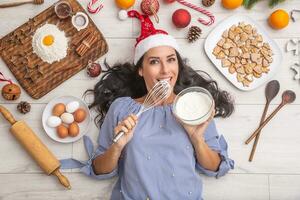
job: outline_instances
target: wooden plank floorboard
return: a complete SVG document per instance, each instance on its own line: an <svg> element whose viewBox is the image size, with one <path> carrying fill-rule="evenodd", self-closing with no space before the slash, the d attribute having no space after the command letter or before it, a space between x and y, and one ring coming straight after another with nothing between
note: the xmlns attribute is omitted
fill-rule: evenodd
<svg viewBox="0 0 300 200"><path fill-rule="evenodd" d="M190 45L186 39L187 29L177 29L172 25L171 16L176 8L186 8L178 3L168 5L162 3L159 11L160 23L154 26L167 30L171 35L176 37L182 49L182 56L188 58L189 63L194 69L207 71L218 83L219 87L230 92L235 100L235 111L232 116L227 119L216 119L217 129L228 140L230 157L235 160L235 169L225 176L217 179L200 175L204 183L204 192L203 196L205 200L300 200L300 162L298 158L300 153L299 143L300 117L300 82L293 80L294 72L289 67L300 58L284 51L286 44L290 39L299 38L300 33L299 24L299 14L297 23L290 23L289 27L281 31L273 31L267 24L266 19L271 12L279 7L289 11L300 6L300 0L287 0L289 1L272 9L268 9L266 1L260 1L251 11L241 8L231 11L224 10L218 1L209 9L216 17L216 23L209 27L205 27L197 22L197 18L204 15L189 9L192 16L192 25L198 25L202 30L201 39ZM265 103L264 86L252 91L244 92L233 87L213 65L207 57L203 48L206 37L214 27L224 19L235 14L241 14L249 16L266 29L271 37L276 41L283 53L283 60L279 70L274 79L280 80L281 86L280 94L273 100L269 110L269 114L280 103L282 90L293 89L299 97L294 104L283 108L263 130L255 155L253 162L247 162L252 145L245 145L244 141L257 128ZM92 179L78 172L78 169L62 171L69 178L72 184L72 190L66 191L57 181L55 177L44 175L9 132L9 124L0 116L0 200L67 200L71 199L80 200L108 200L117 178L101 181ZM0 97L0 104L4 105L14 114L16 118L25 120L55 155L60 159L72 157L83 161L87 158L82 139L72 144L63 144L53 141L45 134L41 122L42 111L50 100L58 96L67 95L81 97L87 89L92 89L99 79L90 79L83 70L39 100L35 100L29 97L22 88L22 98L14 102L9 102ZM109 52L98 61L102 64L105 58L109 64L132 60L135 38L139 32L139 22L135 19L129 19L120 22L117 17L118 9L113 1L104 1L104 7L98 14L90 16L107 40L109 47ZM7 34L55 2L50 0L45 0L44 4L37 6L31 4L0 10L0 38ZM19 114L15 108L21 100L30 102L32 106L31 112L25 115ZM93 122L87 134L96 146L99 131ZM0 60L0 71L10 78L15 79L2 60ZM89 0L81 0L81 3L85 9ZM199 5L199 0L190 0L189 2ZM86 101L91 102L92 98L87 96ZM134 7L139 10L139 2Z"/></svg>

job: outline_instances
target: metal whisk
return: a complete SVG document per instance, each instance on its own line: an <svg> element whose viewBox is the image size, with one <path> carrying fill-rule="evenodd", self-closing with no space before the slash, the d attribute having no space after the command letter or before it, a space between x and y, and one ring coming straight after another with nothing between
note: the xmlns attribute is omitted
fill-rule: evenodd
<svg viewBox="0 0 300 200"><path fill-rule="evenodd" d="M160 103L162 101L166 99L170 96L171 92L171 86L168 81L164 80L157 82L153 87L148 93L139 111L136 115L138 117L144 112L152 108L156 105ZM122 131L120 131L113 139L113 141L114 143L118 141L125 133Z"/></svg>

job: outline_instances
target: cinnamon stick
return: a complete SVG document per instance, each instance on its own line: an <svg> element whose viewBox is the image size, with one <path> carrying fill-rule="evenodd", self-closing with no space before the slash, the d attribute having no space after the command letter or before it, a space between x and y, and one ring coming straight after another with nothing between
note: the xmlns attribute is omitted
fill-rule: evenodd
<svg viewBox="0 0 300 200"><path fill-rule="evenodd" d="M92 33L91 29L87 29L83 32L81 33L83 34L79 34L81 35L73 39L72 44L75 44L73 45L78 46L82 40L88 36Z"/></svg>
<svg viewBox="0 0 300 200"><path fill-rule="evenodd" d="M76 52L77 52L79 56L83 56L91 47L97 40L98 39L96 33L97 32L94 32L90 34L87 38L82 41L80 45L76 48Z"/></svg>

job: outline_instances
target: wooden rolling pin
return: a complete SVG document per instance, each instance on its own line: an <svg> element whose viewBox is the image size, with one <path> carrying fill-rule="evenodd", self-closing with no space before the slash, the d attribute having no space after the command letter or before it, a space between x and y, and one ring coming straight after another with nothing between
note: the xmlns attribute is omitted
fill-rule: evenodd
<svg viewBox="0 0 300 200"><path fill-rule="evenodd" d="M2 3L0 4L0 8L4 8L17 6L29 3L37 4L41 4L44 3L44 0L22 0L20 1L11 1L7 3Z"/></svg>
<svg viewBox="0 0 300 200"><path fill-rule="evenodd" d="M6 120L10 122L11 126L10 131L30 155L47 175L55 175L58 179L62 185L69 189L71 189L70 183L66 177L59 172L60 163L58 160L51 152L42 142L33 131L25 122L21 121L16 121L10 112L4 107L0 105L0 112Z"/></svg>

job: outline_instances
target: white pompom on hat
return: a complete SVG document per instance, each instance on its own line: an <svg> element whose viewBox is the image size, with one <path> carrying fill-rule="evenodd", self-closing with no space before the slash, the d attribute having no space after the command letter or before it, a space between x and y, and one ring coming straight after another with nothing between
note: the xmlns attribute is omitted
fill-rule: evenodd
<svg viewBox="0 0 300 200"><path fill-rule="evenodd" d="M140 36L136 39L134 59L134 65L135 63L136 65L139 60L149 49L160 46L168 46L173 47L176 51L180 52L179 47L174 37L170 36L167 32L163 30L155 29L153 24L148 15L142 15L138 12L136 10L132 10L127 12L128 16L130 17L139 19L141 23L141 32Z"/></svg>

